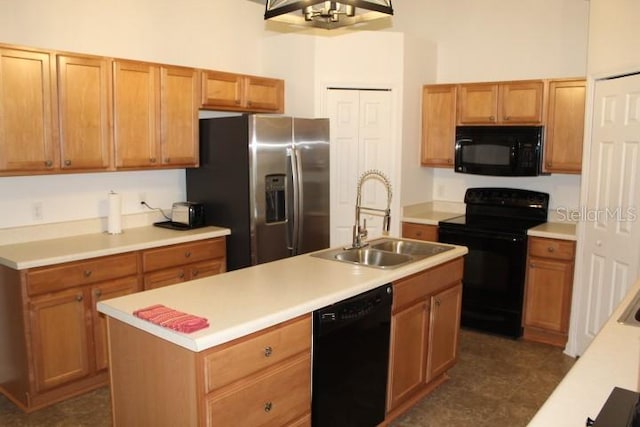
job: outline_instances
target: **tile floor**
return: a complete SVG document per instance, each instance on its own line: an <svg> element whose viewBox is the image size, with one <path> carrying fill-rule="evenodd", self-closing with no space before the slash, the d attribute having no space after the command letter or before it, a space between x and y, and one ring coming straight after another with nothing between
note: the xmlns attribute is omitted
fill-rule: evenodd
<svg viewBox="0 0 640 427"><path fill-rule="evenodd" d="M544 345L519 341L463 330L461 336L460 361L450 372L451 379L423 400L402 417L394 421L392 427L524 427L574 362L559 349ZM109 427L111 423L108 388L103 388L28 415L24 414L5 398L0 395L0 426Z"/></svg>

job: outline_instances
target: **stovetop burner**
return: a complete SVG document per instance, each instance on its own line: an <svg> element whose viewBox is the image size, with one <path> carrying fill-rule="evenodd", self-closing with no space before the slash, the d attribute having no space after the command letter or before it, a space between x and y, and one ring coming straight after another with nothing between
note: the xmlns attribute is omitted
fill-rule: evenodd
<svg viewBox="0 0 640 427"><path fill-rule="evenodd" d="M547 220L549 197L547 193L507 188L470 188L465 192L466 214L439 222L439 226L445 228L461 228L470 230L524 234L530 228L543 223Z"/></svg>

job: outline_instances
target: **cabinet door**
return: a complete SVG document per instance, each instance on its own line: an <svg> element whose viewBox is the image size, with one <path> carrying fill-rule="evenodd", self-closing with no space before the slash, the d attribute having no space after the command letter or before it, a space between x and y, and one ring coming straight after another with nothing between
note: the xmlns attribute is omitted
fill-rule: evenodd
<svg viewBox="0 0 640 427"><path fill-rule="evenodd" d="M422 102L422 131L421 164L426 166L452 167L455 139L457 85L434 85L423 87Z"/></svg>
<svg viewBox="0 0 640 427"><path fill-rule="evenodd" d="M391 325L391 341L389 377L389 382L387 396L387 410L389 411L397 407L425 384L427 344L427 334L429 322L427 302L423 300L393 315Z"/></svg>
<svg viewBox="0 0 640 427"><path fill-rule="evenodd" d="M438 242L438 227L433 225L412 223L406 222L402 222L402 237L414 239L419 240Z"/></svg>
<svg viewBox="0 0 640 427"><path fill-rule="evenodd" d="M527 275L528 273L525 301L524 326L541 328L547 330L564 334L568 332L572 285L573 267L573 262L538 258L530 258Z"/></svg>
<svg viewBox="0 0 640 427"><path fill-rule="evenodd" d="M498 120L498 84L483 84L466 84L458 86L458 124L495 124Z"/></svg>
<svg viewBox="0 0 640 427"><path fill-rule="evenodd" d="M499 120L505 124L540 124L542 120L544 85L543 81L534 81L530 82L519 82L500 84L500 115Z"/></svg>
<svg viewBox="0 0 640 427"><path fill-rule="evenodd" d="M50 54L46 53L6 49L0 49L0 172L47 171L57 167L56 143L52 107L52 90Z"/></svg>
<svg viewBox="0 0 640 427"><path fill-rule="evenodd" d="M202 89L201 106L204 108L230 107L234 109L242 108L243 86L244 80L243 76L237 74L211 71L202 71Z"/></svg>
<svg viewBox="0 0 640 427"><path fill-rule="evenodd" d="M58 71L58 92L60 135L60 153L62 169L106 169L111 166L112 146L110 131L110 119L111 101L109 63L107 59L59 55L57 59Z"/></svg>
<svg viewBox="0 0 640 427"><path fill-rule="evenodd" d="M211 260L194 264L188 267L188 273L189 280L191 280L220 274L226 271L226 265L225 258L219 258L217 259Z"/></svg>
<svg viewBox="0 0 640 427"><path fill-rule="evenodd" d="M187 280L186 267L179 267L177 268L173 268L151 272L144 275L144 290L148 290L180 283Z"/></svg>
<svg viewBox="0 0 640 427"><path fill-rule="evenodd" d="M89 320L84 291L75 289L71 289L60 293L49 294L33 299L30 303L31 339L36 389L40 392L89 375L90 371L87 341L89 326Z"/></svg>
<svg viewBox="0 0 640 427"><path fill-rule="evenodd" d="M458 342L461 313L462 285L460 284L443 291L431 297L431 307L429 331L429 344L427 366L427 380L428 382L436 378L454 365L457 357L458 349Z"/></svg>
<svg viewBox="0 0 640 427"><path fill-rule="evenodd" d="M545 171L549 172L570 173L581 173L582 152L584 132L585 102L585 80L576 80L574 81L550 81L549 86L548 113L546 129L545 152Z"/></svg>
<svg viewBox="0 0 640 427"><path fill-rule="evenodd" d="M159 70L157 66L143 63L122 61L114 61L114 137L116 160L116 166L120 168L136 168L154 166L160 162L158 148L159 134Z"/></svg>
<svg viewBox="0 0 640 427"><path fill-rule="evenodd" d="M194 167L198 165L199 149L198 129L199 87L198 75L196 69L173 67L162 67L161 72L161 149L163 165L184 166L190 166Z"/></svg>
<svg viewBox="0 0 640 427"><path fill-rule="evenodd" d="M94 285L91 289L91 304L93 324L93 332L95 352L95 357L96 371L102 370L108 368L108 350L107 339L106 316L96 310L96 305L99 301L122 296L136 292L138 289L138 281L137 277L130 277Z"/></svg>
<svg viewBox="0 0 640 427"><path fill-rule="evenodd" d="M263 78L251 76L246 76L246 81L244 85L245 95L244 93L245 105L249 111L260 112L276 112L280 113L284 112L284 81L276 79Z"/></svg>

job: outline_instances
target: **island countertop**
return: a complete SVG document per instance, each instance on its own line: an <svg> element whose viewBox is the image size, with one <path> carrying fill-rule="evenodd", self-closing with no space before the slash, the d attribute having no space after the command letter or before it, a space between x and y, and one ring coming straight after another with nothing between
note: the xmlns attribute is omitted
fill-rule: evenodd
<svg viewBox="0 0 640 427"><path fill-rule="evenodd" d="M99 302L97 307L100 312L192 351L198 352L288 320L385 284L463 256L467 253L467 247L448 245L454 248L438 254L394 269L382 269L356 265L320 258L307 254L233 271L218 275ZM154 324L136 317L132 312L156 304L161 304L176 310L206 318L209 322L209 327L189 334L181 333Z"/></svg>
<svg viewBox="0 0 640 427"><path fill-rule="evenodd" d="M588 416L595 419L615 386L634 391L639 391L640 383L640 327L621 324L617 321L640 289L640 280L635 283L589 346L576 362L572 368L556 388L531 421L528 427L567 427L584 426Z"/></svg>

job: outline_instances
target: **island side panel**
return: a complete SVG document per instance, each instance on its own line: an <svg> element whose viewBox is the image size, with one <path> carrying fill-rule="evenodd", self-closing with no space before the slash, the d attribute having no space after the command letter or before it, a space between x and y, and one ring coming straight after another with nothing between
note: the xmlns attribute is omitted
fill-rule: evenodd
<svg viewBox="0 0 640 427"><path fill-rule="evenodd" d="M108 327L112 409L114 426L198 426L198 402L196 378L196 353L161 339L108 316L107 321Z"/></svg>

